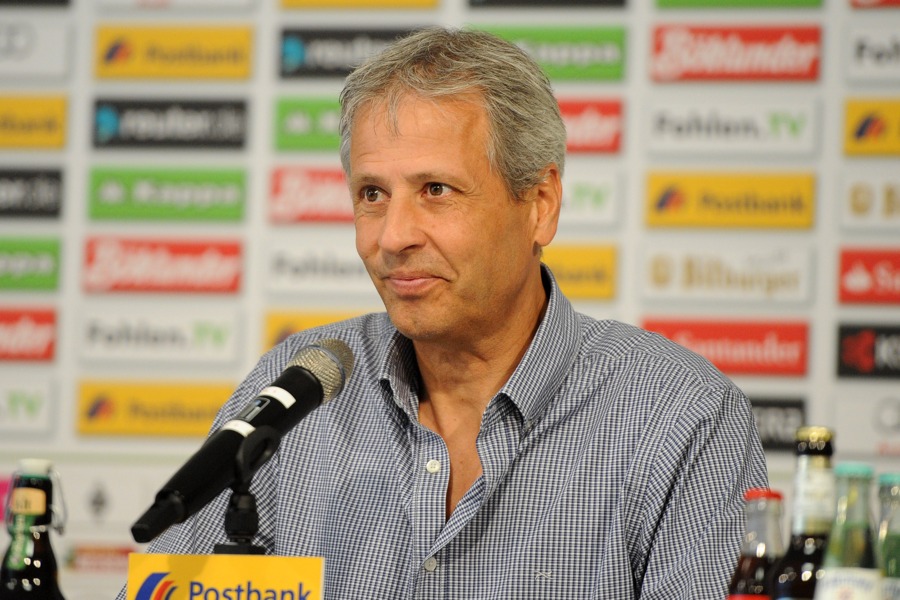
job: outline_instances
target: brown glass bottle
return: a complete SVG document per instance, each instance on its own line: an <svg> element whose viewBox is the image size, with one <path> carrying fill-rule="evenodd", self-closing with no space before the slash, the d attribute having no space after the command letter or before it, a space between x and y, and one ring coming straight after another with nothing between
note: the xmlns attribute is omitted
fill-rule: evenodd
<svg viewBox="0 0 900 600"><path fill-rule="evenodd" d="M745 533L738 562L729 585L727 600L769 600L767 575L776 559L781 556L783 548L781 526L781 514L782 494L767 488L750 488L745 494Z"/></svg>
<svg viewBox="0 0 900 600"><path fill-rule="evenodd" d="M809 426L798 429L796 437L796 466L790 540L784 556L772 567L769 579L769 592L772 600L813 600L817 581L821 574L822 564L834 513L834 477L831 460L833 452L833 432L826 427Z"/></svg>
<svg viewBox="0 0 900 600"><path fill-rule="evenodd" d="M58 586L58 568L49 535L53 520L53 485L50 476L51 468L48 461L36 459L21 460L18 472L14 476L7 506L7 525L12 539L0 565L0 600L65 600Z"/></svg>

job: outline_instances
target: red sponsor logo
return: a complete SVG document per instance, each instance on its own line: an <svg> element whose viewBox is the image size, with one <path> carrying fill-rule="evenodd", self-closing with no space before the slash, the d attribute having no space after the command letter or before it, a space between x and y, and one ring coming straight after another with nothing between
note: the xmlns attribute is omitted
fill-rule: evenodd
<svg viewBox="0 0 900 600"><path fill-rule="evenodd" d="M758 80L791 80L810 81L818 79L821 54L821 29L815 26L795 27L764 26L752 27L720 27L669 25L655 28L651 72L655 81Z"/></svg>
<svg viewBox="0 0 900 600"><path fill-rule="evenodd" d="M850 5L855 8L867 8L890 7L900 7L900 0L850 0Z"/></svg>
<svg viewBox="0 0 900 600"><path fill-rule="evenodd" d="M128 569L128 556L136 550L130 546L114 546L83 544L76 544L70 548L66 558L66 562L69 569L80 572L94 572L125 573Z"/></svg>
<svg viewBox="0 0 900 600"><path fill-rule="evenodd" d="M192 241L182 240L123 239L112 237L97 237L87 240L83 278L84 289L89 292L187 292L234 293L239 289L241 277L241 245L237 242Z"/></svg>
<svg viewBox="0 0 900 600"><path fill-rule="evenodd" d="M643 325L646 329L657 332L707 358L723 372L731 374L800 376L806 374L808 349L808 328L805 323L773 322L695 321L648 319Z"/></svg>
<svg viewBox="0 0 900 600"><path fill-rule="evenodd" d="M900 250L854 249L843 249L840 256L839 277L839 300L843 303L869 303L892 304L900 303Z"/></svg>
<svg viewBox="0 0 900 600"><path fill-rule="evenodd" d="M318 222L353 222L353 208L343 171L339 168L296 167L280 167L272 173L269 213L271 223Z"/></svg>
<svg viewBox="0 0 900 600"><path fill-rule="evenodd" d="M24 309L0 308L0 360L50 361L54 358L56 334L56 315L54 309Z"/></svg>
<svg viewBox="0 0 900 600"><path fill-rule="evenodd" d="M618 100L559 100L559 106L567 131L567 151L573 153L614 153L619 151L622 127L622 103Z"/></svg>

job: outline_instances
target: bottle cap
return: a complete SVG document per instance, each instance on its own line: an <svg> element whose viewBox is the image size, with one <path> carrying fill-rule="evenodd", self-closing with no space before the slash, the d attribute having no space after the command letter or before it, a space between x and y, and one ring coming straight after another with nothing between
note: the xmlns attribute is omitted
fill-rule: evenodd
<svg viewBox="0 0 900 600"><path fill-rule="evenodd" d="M878 478L878 482L879 486L888 486L886 487L900 486L900 472L881 473Z"/></svg>
<svg viewBox="0 0 900 600"><path fill-rule="evenodd" d="M23 474L47 477L52 469L52 462L46 459L36 458L24 458L19 460L18 465L18 471Z"/></svg>
<svg viewBox="0 0 900 600"><path fill-rule="evenodd" d="M781 493L775 490L768 488L750 488L745 492L744 497L746 501L765 499L769 499L781 501L783 497Z"/></svg>
<svg viewBox="0 0 900 600"><path fill-rule="evenodd" d="M866 463L854 462L843 462L837 464L834 469L835 476L851 477L858 478L866 478L870 479L873 477L874 471L872 466Z"/></svg>
<svg viewBox="0 0 900 600"><path fill-rule="evenodd" d="M822 426L802 426L796 432L796 441L821 442L827 442L833 440L833 432L830 428Z"/></svg>

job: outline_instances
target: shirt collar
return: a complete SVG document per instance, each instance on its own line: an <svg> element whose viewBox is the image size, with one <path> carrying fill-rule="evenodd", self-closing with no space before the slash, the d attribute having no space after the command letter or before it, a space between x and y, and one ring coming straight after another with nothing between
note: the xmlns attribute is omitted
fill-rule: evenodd
<svg viewBox="0 0 900 600"><path fill-rule="evenodd" d="M580 341L580 330L578 326L578 316L569 302L561 292L549 268L542 264L542 279L548 294L548 304L534 337L520 362L507 382L498 393L507 396L518 409L526 421L532 421L542 414L561 385L577 353ZM419 379L414 350L410 340L395 330L385 343L379 368L379 380L393 392L393 400L412 419L417 419L417 409L414 405Z"/></svg>

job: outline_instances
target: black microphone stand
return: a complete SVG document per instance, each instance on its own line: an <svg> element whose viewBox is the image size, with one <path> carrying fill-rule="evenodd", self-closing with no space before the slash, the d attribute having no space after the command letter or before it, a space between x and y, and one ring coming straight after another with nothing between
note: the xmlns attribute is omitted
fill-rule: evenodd
<svg viewBox="0 0 900 600"><path fill-rule="evenodd" d="M241 554L258 555L265 554L265 548L253 543L253 539L258 531L259 519L254 495L250 492L250 485L254 474L276 451L280 442L280 434L272 426L260 426L255 429L241 442L235 457L235 478L231 487L232 491L225 517L225 529L229 542L214 545L214 554Z"/></svg>

